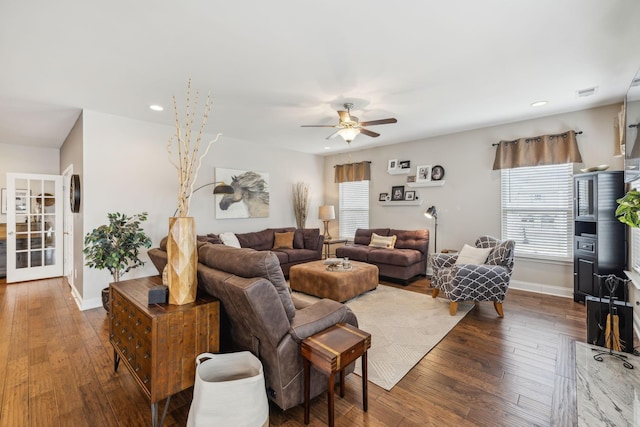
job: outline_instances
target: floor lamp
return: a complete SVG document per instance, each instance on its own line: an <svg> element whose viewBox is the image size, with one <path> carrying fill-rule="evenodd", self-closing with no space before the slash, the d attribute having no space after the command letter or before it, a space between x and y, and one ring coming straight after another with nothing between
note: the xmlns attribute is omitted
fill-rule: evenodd
<svg viewBox="0 0 640 427"><path fill-rule="evenodd" d="M208 183L200 186L193 190L187 198L191 196L192 194L205 187L217 184L219 184L214 187L213 192L214 195L219 194L234 194L235 190L231 186L226 184L222 181L218 181L216 182ZM177 207L173 215L174 217L178 211Z"/></svg>
<svg viewBox="0 0 640 427"><path fill-rule="evenodd" d="M425 211L424 216L430 219L434 219L435 220L434 229L434 253L437 253L437 237L438 217L437 212L435 206L431 206Z"/></svg>

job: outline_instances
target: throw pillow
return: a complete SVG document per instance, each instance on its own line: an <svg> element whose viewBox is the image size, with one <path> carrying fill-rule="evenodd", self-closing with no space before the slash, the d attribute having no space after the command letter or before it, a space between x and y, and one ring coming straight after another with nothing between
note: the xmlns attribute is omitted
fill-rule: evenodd
<svg viewBox="0 0 640 427"><path fill-rule="evenodd" d="M371 238L369 245L373 247L393 249L397 238L395 235L389 236L381 236L375 233L372 233Z"/></svg>
<svg viewBox="0 0 640 427"><path fill-rule="evenodd" d="M484 264L492 248L478 248L465 244L462 249L459 253L455 264L468 264L479 265Z"/></svg>
<svg viewBox="0 0 640 427"><path fill-rule="evenodd" d="M225 233L220 233L218 237L219 237L223 244L229 246L238 248L242 248L235 234L231 232L223 232Z"/></svg>
<svg viewBox="0 0 640 427"><path fill-rule="evenodd" d="M289 232L278 233L278 232L274 233L274 240L273 249L293 249L294 232L293 231Z"/></svg>

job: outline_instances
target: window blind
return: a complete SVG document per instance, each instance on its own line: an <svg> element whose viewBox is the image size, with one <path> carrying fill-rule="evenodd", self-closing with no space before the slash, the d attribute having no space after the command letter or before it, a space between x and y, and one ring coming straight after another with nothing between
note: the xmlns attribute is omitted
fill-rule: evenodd
<svg viewBox="0 0 640 427"><path fill-rule="evenodd" d="M573 202L572 193L573 181L572 177L573 167L571 163L564 164L501 169L501 188L502 238L516 240L516 254L535 257L560 259L568 261L572 259L573 221Z"/></svg>
<svg viewBox="0 0 640 427"><path fill-rule="evenodd" d="M365 180L363 181L344 182L339 184L339 233L340 237L351 239L355 236L355 231L359 228L369 228L369 181Z"/></svg>

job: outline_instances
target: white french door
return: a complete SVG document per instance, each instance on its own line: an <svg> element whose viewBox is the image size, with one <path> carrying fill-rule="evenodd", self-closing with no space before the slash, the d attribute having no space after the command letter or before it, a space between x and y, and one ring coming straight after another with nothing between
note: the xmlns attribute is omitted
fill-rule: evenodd
<svg viewBox="0 0 640 427"><path fill-rule="evenodd" d="M63 263L63 197L62 176L52 175L7 173L7 283L62 276Z"/></svg>

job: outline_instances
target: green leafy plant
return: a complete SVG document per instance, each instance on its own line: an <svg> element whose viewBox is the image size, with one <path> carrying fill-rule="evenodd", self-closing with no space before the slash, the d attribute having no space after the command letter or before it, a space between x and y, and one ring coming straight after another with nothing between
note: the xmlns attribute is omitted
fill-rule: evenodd
<svg viewBox="0 0 640 427"><path fill-rule="evenodd" d="M640 191L634 190L629 190L624 197L616 200L619 205L616 210L615 215L619 221L631 227L636 228L640 227L640 217L639 213L640 209Z"/></svg>
<svg viewBox="0 0 640 427"><path fill-rule="evenodd" d="M139 258L139 248L143 247L150 248L151 240L140 226L141 222L147 220L147 212L131 216L121 213L108 213L109 224L100 226L86 235L84 239L85 248L83 252L86 256L86 265L92 268L101 269L107 269L113 277L115 282L119 281L120 277L132 269L145 264Z"/></svg>

